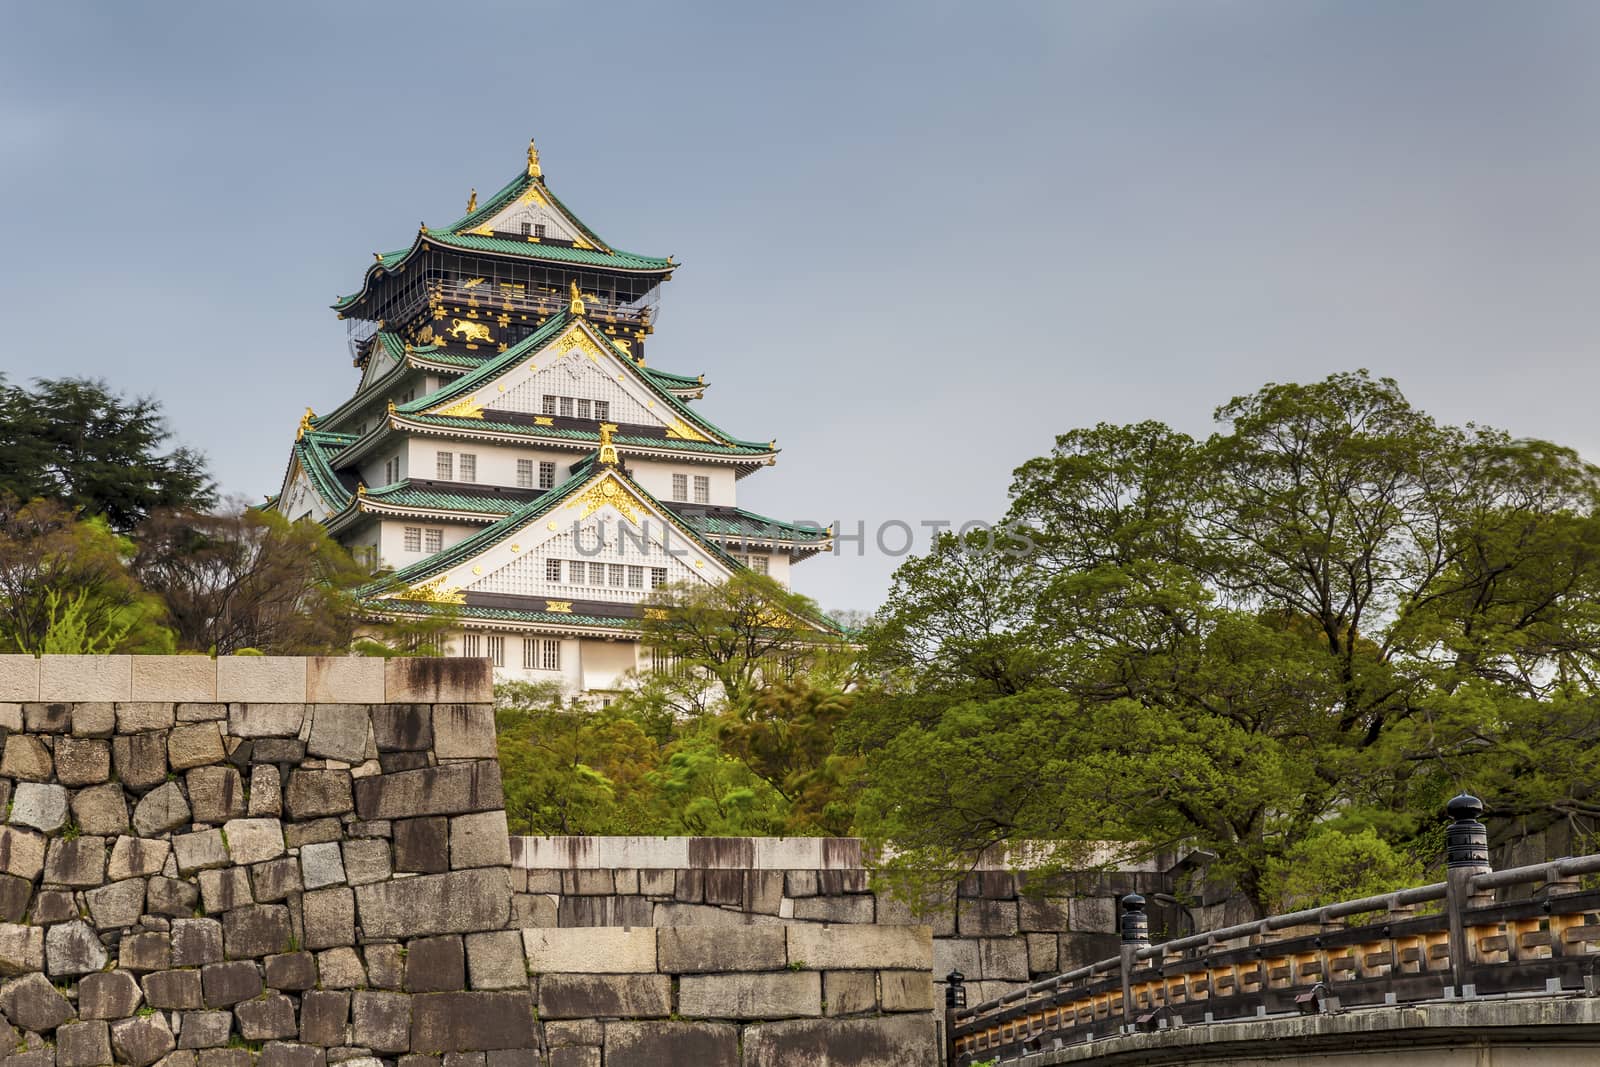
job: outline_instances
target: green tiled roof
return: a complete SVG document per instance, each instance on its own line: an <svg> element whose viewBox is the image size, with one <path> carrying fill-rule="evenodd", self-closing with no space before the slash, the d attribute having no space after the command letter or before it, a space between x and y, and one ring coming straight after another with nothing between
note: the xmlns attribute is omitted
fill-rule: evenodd
<svg viewBox="0 0 1600 1067"><path fill-rule="evenodd" d="M476 209L444 228L447 232L461 234L484 225L530 187L534 187L547 199L594 244L607 251L614 251L610 243L604 240L551 191L542 178L529 175L525 169Z"/></svg>
<svg viewBox="0 0 1600 1067"><path fill-rule="evenodd" d="M313 486L331 511L339 511L348 505L352 495L334 473L331 463L333 456L357 440L353 435L313 430L304 434L295 444L294 451Z"/></svg>
<svg viewBox="0 0 1600 1067"><path fill-rule="evenodd" d="M408 480L367 491L366 497L368 501L409 508L480 513L487 515L505 515L529 501L488 494L473 494L449 492L415 486Z"/></svg>
<svg viewBox="0 0 1600 1067"><path fill-rule="evenodd" d="M731 509L731 514L727 512L696 512L690 506L679 513L680 518L708 536L745 539L753 541L785 540L801 543L823 543L830 537L828 530L818 530L769 518L743 509Z"/></svg>
<svg viewBox="0 0 1600 1067"><path fill-rule="evenodd" d="M567 625L619 628L638 628L642 620L631 615L603 616L472 605L440 605L427 602L387 599L374 599L368 596L364 601L369 609L384 612L397 611L401 613L422 615L447 614L451 616L494 621L528 622Z"/></svg>
<svg viewBox="0 0 1600 1067"><path fill-rule="evenodd" d="M509 433L531 436L597 443L600 435L595 431L540 426L454 416L422 415L404 413L403 417L412 422L428 425ZM725 445L715 442L702 442L671 438L613 434L613 440L619 445L695 452L716 455L754 456L771 454L774 450L768 446L749 444Z"/></svg>
<svg viewBox="0 0 1600 1067"><path fill-rule="evenodd" d="M474 371L443 387L434 393L398 407L399 412L410 417L420 414L427 409L468 394L480 385L495 379L503 372L560 335L573 318L567 311L553 314L547 322L532 334ZM713 442L716 451L733 446L744 454L764 454L774 451L769 444L740 440L713 424L650 376L650 370L639 368L631 357L619 349L600 331L589 331L627 366L633 368L655 395L675 413L703 432L727 444ZM578 439L597 440L599 435L580 431L552 431L545 436L574 436ZM637 443L663 447L656 439L627 438L618 436L619 443ZM706 444L673 439L667 446ZM514 426L513 432L528 432L528 427Z"/></svg>
<svg viewBox="0 0 1600 1067"><path fill-rule="evenodd" d="M696 389L703 388L705 384L699 376L682 375L646 367L640 368L645 376L660 384L663 388L672 389Z"/></svg>

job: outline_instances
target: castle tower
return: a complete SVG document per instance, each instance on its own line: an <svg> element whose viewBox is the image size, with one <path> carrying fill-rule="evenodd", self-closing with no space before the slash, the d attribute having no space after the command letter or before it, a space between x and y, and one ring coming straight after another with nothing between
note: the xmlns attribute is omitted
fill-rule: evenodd
<svg viewBox="0 0 1600 1067"><path fill-rule="evenodd" d="M491 657L500 679L558 680L572 693L616 690L639 662L638 628L650 590L671 582L720 581L746 566L787 584L791 565L832 546L827 531L769 519L737 507L738 481L777 460L776 443L737 439L692 408L708 388L703 377L647 367L644 348L654 330L660 287L679 266L671 260L623 252L604 241L551 192L531 141L526 165L505 187L441 230L422 225L407 248L374 255L358 291L333 305L350 327L351 354L361 375L353 396L327 415L303 417L275 507L290 519L319 521L343 544L388 574L372 588L369 605L386 616L425 616L448 604L461 629L450 640L455 654Z"/></svg>

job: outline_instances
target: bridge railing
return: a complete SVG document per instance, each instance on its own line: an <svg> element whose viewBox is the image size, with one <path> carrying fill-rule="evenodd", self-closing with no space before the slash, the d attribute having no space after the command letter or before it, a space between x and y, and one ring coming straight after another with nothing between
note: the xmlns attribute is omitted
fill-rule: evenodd
<svg viewBox="0 0 1600 1067"><path fill-rule="evenodd" d="M1122 898L1122 953L968 1008L959 971L946 977L947 1061L954 1067L995 1059L1012 1061L1034 1052L1121 1034L1287 1013L1306 1013L1474 996L1600 991L1600 890L1583 889L1581 876L1600 872L1600 854L1498 871L1490 869L1481 802L1464 794L1449 802L1446 881L1267 918L1152 945L1142 897L1134 893ZM1497 901L1497 891L1530 884L1537 888L1524 899Z"/></svg>

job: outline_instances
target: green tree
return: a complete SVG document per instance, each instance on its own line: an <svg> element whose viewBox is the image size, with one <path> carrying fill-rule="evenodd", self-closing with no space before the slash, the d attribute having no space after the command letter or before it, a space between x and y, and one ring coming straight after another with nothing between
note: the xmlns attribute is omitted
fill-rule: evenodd
<svg viewBox="0 0 1600 1067"><path fill-rule="evenodd" d="M32 389L0 383L0 493L9 493L22 502L40 498L57 501L90 517L103 515L115 531L129 531L158 508L200 509L212 505L216 494L202 455L186 446L164 450L170 434L158 403L149 397L128 400L113 393L104 382L74 378L36 380Z"/></svg>
<svg viewBox="0 0 1600 1067"><path fill-rule="evenodd" d="M836 751L835 729L848 713L852 702L849 694L814 687L799 681L764 688L742 706L728 711L718 722L718 734L724 752L737 758L784 799L787 809L781 831L787 835L823 834L841 836L850 833L854 814L850 794L859 768L860 758Z"/></svg>
<svg viewBox="0 0 1600 1067"><path fill-rule="evenodd" d="M1270 905L1269 873L1334 815L1360 816L1403 855L1454 789L1470 781L1496 812L1524 817L1590 813L1599 704L1592 681L1600 664L1600 540L1596 531L1600 473L1569 450L1479 427L1444 427L1410 405L1394 383L1357 372L1306 385L1271 385L1217 409L1224 428L1202 443L1156 423L1074 430L1016 472L1007 522L1035 550L967 562L955 538L899 571L887 609L867 639L881 692L863 703L877 719L848 725L846 740L868 760L864 813L876 836L919 840L930 863L1019 837L1116 837L1161 848L1185 840L1211 848L1258 906ZM989 780L917 794L936 760ZM993 759L959 757L965 744Z"/></svg>

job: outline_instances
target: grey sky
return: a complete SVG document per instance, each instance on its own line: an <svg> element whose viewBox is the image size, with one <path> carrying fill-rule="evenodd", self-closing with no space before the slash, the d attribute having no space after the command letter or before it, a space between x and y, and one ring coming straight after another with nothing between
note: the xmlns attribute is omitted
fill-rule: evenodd
<svg viewBox="0 0 1600 1067"><path fill-rule="evenodd" d="M373 250L404 246L421 220L442 224L516 173L528 135L537 136L550 185L612 243L685 263L666 291L651 364L708 376L707 414L744 438L779 438L780 465L741 483L741 502L779 517L856 521L992 518L1002 509L1010 470L1071 426L1156 417L1204 434L1214 405L1269 380L1309 379L1360 365L1397 378L1414 401L1445 420L1475 420L1568 443L1600 460L1594 285L1600 241L1600 3L1211 2L801 4L13 3L0 7L0 309L9 328L0 367L10 378L86 374L162 399L181 438L206 450L226 490L256 496L276 489L301 409L331 410L356 381L330 300L355 288ZM803 565L795 585L832 608L874 608L897 561L850 549Z"/></svg>

